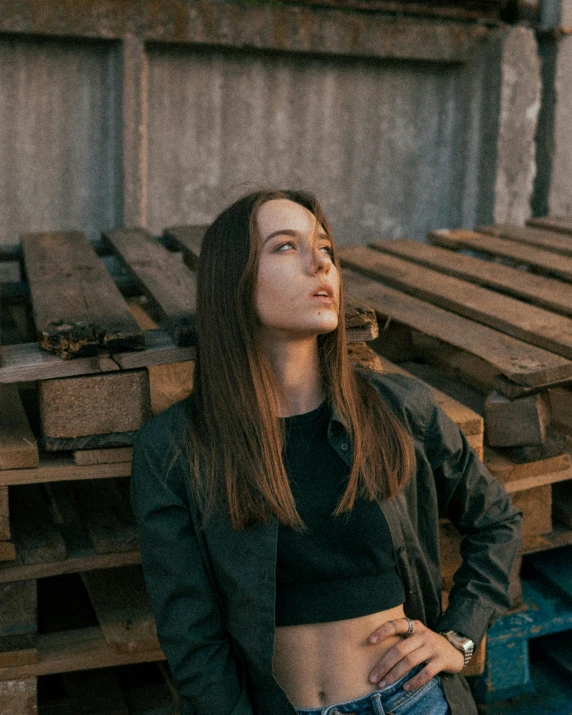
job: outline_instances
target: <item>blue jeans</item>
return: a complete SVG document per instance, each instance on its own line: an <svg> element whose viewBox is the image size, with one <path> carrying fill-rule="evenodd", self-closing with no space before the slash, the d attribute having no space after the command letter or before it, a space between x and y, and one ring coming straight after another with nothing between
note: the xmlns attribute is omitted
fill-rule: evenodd
<svg viewBox="0 0 572 715"><path fill-rule="evenodd" d="M403 676L393 683L381 689L376 690L369 694L354 700L333 704L319 708L305 709L297 709L298 715L448 715L450 711L437 675L422 687L412 691L405 691L401 686L423 668L423 663L416 666Z"/></svg>

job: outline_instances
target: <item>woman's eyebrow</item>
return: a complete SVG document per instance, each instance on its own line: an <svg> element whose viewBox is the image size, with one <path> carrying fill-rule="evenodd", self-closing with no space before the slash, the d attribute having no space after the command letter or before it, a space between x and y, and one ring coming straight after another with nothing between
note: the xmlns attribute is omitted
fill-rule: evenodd
<svg viewBox="0 0 572 715"><path fill-rule="evenodd" d="M291 229L281 229L271 233L264 239L263 244L264 245L272 238L278 235L285 235L295 237L299 236L300 234L299 232ZM330 241L329 236L324 232L320 232L317 238L324 239Z"/></svg>

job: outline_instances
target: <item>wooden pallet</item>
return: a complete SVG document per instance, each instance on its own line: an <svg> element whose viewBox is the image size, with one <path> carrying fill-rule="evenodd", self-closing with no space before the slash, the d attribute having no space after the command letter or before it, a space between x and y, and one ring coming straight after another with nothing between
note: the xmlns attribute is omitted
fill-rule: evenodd
<svg viewBox="0 0 572 715"><path fill-rule="evenodd" d="M30 238L22 258L31 282L27 293L19 282L11 287L9 344L0 346L0 387L5 388L5 404L23 405L18 426L0 445L0 558L0 588L28 594L28 613L33 612L33 585L80 574L96 617L95 624L41 632L30 617L1 655L0 684L17 683L25 698L33 696L38 678L58 673L160 659L140 581L133 574L140 560L130 512L125 507L126 486L131 466L128 424L118 419L116 435L127 435L125 446L108 447L104 442L85 450L94 434L62 434L52 428L68 451L50 452L30 417L30 408L42 393L45 407L77 403L94 388L98 377L126 378L137 368L147 374L151 413L156 414L187 394L192 386L194 351L194 277L205 227L170 227L159 241L138 229L108 232L101 247L90 252L88 271L74 256L83 239L62 233ZM422 267L419 258L390 255L370 248L366 250L367 265L344 269L347 296L345 310L350 359L386 371L410 370L432 385L436 399L461 428L472 445L520 502L527 524L525 551L537 551L572 541L572 528L553 526L545 511L558 486L571 478L570 454L561 450L552 454L518 455L484 449L484 410L435 382L447 380L447 375L420 363L398 366L367 346L387 343L388 334L408 337L407 349L400 349L408 358L434 355L433 366L445 358L487 392L494 387L513 399L572 381L572 362L568 359L566 291L550 300L550 286L563 284L560 279L526 274L550 282L537 287L544 297L533 332L521 320L509 321L513 304L494 299L489 307L498 311L494 321L466 303L460 290L456 302L450 303L445 291L455 285L433 276L436 266ZM91 307L88 317L66 312L64 303L56 309L74 329L67 333L53 327L39 309L50 286L34 284L34 264L48 261L45 248L59 244L67 246L69 285L77 293L87 289L87 276L92 274L99 286L107 284L98 263L102 251L113 252L125 269L108 315L121 313L133 336L144 336L144 347L131 342ZM458 558L459 542L444 522L444 588L445 596ZM30 315L43 324L42 341L54 351L48 352L29 339ZM87 425L82 432L98 432L96 415L76 413L72 422ZM37 424L65 425L57 415L37 409ZM124 618L133 618L139 625L134 639L120 626ZM381 275L371 273L381 255L394 261ZM485 667L484 645L472 664L475 674ZM125 616L125 605L116 594L134 588L127 601L132 610ZM512 588L516 601L520 596L520 582L516 568ZM165 289L166 276L176 276L177 291ZM554 393L551 405L566 403L566 393ZM417 282L415 296L404 290L410 280ZM83 322L98 326L89 340ZM507 289L503 292L515 302L524 297ZM423 268L423 280L417 280L411 266ZM432 282L440 285L441 308ZM26 518L25 506L33 510L34 519ZM511 280L495 275L498 286ZM487 260L487 265L515 271ZM480 291L494 288L481 281ZM102 396L102 415L109 397ZM31 295L34 310L25 303ZM399 267L401 284L394 278Z"/></svg>
<svg viewBox="0 0 572 715"><path fill-rule="evenodd" d="M535 692L531 676L529 652L531 643L534 639L555 634L563 634L555 641L545 640L543 646L563 668L567 668L572 617L572 546L551 551L526 557L523 565L529 577L523 581L523 594L524 608L519 612L502 617L488 631L486 667L484 673L473 681L473 690L480 702L489 703Z"/></svg>

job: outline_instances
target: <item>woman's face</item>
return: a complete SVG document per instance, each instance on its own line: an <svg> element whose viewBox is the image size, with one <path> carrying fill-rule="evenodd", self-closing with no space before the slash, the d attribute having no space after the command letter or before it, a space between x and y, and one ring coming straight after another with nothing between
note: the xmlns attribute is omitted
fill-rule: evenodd
<svg viewBox="0 0 572 715"><path fill-rule="evenodd" d="M255 296L255 307L265 336L283 339L300 339L330 332L337 327L339 310L339 273L331 258L331 243L323 228L309 210L297 203L287 199L273 199L264 203L257 211L257 222L260 245L259 264ZM322 289L329 293L329 298L314 295Z"/></svg>

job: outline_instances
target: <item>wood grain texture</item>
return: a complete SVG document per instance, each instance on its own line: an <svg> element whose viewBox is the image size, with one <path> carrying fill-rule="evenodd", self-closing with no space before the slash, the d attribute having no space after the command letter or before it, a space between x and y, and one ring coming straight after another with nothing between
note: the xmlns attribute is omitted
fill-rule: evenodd
<svg viewBox="0 0 572 715"><path fill-rule="evenodd" d="M149 601L143 576L140 566L135 565L105 570L96 570L82 573L82 578L97 616L105 640L118 651L129 653L142 650L157 649L157 634L155 622Z"/></svg>
<svg viewBox="0 0 572 715"><path fill-rule="evenodd" d="M493 391L487 398L485 405L485 417L487 444L492 447L508 447L543 444L546 437L546 429L550 420L550 413L548 396L545 392L537 393L511 400L497 391Z"/></svg>
<svg viewBox="0 0 572 715"><path fill-rule="evenodd" d="M362 246L353 246L342 249L343 263L359 272L428 302L498 330L529 343L572 359L572 319L546 310L452 276L448 276L409 261Z"/></svg>
<svg viewBox="0 0 572 715"><path fill-rule="evenodd" d="M507 492L512 493L548 484L554 484L572 479L572 465L569 453L565 452L549 458L523 463L516 462L506 455L500 453L485 445L484 462L489 471L496 476Z"/></svg>
<svg viewBox="0 0 572 715"><path fill-rule="evenodd" d="M177 345L186 346L195 343L196 283L196 275L181 261L179 256L164 247L143 229L120 229L104 232L104 240L117 254L142 291L155 305L160 312L164 323L163 327L167 330Z"/></svg>
<svg viewBox="0 0 572 715"><path fill-rule="evenodd" d="M81 466L75 465L72 456L67 454L49 453L40 451L40 462L38 468L0 470L0 485L24 484L56 481L101 479L125 476L129 476L131 471L131 462L124 462Z"/></svg>
<svg viewBox="0 0 572 715"><path fill-rule="evenodd" d="M25 564L34 564L65 560L67 556L66 544L58 526L54 521L50 512L49 496L41 484L27 484L11 486L11 517L14 536L19 562Z"/></svg>
<svg viewBox="0 0 572 715"><path fill-rule="evenodd" d="M572 377L572 361L518 340L486 326L479 324L408 295L347 269L343 269L343 278L348 292L371 305L379 316L388 316L419 331L478 356L515 382L531 386L537 384Z"/></svg>
<svg viewBox="0 0 572 715"><path fill-rule="evenodd" d="M33 677L17 678L8 681L0 682L0 715L29 715L38 712L37 683L37 678Z"/></svg>
<svg viewBox="0 0 572 715"><path fill-rule="evenodd" d="M567 256L572 256L572 240L570 236L567 236L548 230L526 226L507 224L494 225L476 226L475 232L491 235L547 250Z"/></svg>
<svg viewBox="0 0 572 715"><path fill-rule="evenodd" d="M480 436L482 446L482 438L484 430L483 417L456 399L427 383L431 388L436 402L455 423L466 436ZM379 358L384 372L389 374L394 373L402 374L411 377L415 377L412 373L381 356Z"/></svg>
<svg viewBox="0 0 572 715"><path fill-rule="evenodd" d="M99 626L57 632L39 634L37 641L38 657L37 663L6 668L0 668L0 681L20 680L49 674L73 671L80 669L102 668L141 662L150 662L166 659L158 643L156 649L126 653L118 651L107 643L103 637Z"/></svg>
<svg viewBox="0 0 572 715"><path fill-rule="evenodd" d="M456 250L467 249L509 259L518 264L524 264L549 273L568 281L572 280L572 259L549 251L503 239L462 229L456 230L447 230L429 231L428 236L430 241L439 245Z"/></svg>
<svg viewBox="0 0 572 715"><path fill-rule="evenodd" d="M564 315L572 316L572 285L556 279L527 272L525 281L522 271L496 262L462 254L436 246L407 239L392 239L373 242L370 246L376 250L393 254L449 275L490 288Z"/></svg>
<svg viewBox="0 0 572 715"><path fill-rule="evenodd" d="M133 319L118 288L87 239L81 232L70 232L27 234L21 235L21 240L26 271L30 285L34 316L40 346L66 359L95 354L99 346L114 351L144 347L144 335Z"/></svg>
<svg viewBox="0 0 572 715"><path fill-rule="evenodd" d="M37 467L39 463L38 446L34 435L30 427L22 402L17 385L13 384L0 384L0 469L13 469Z"/></svg>
<svg viewBox="0 0 572 715"><path fill-rule="evenodd" d="M132 447L117 447L106 449L94 449L76 450L73 454L74 463L79 466L83 466L99 464L106 464L122 462L131 462L132 456Z"/></svg>
<svg viewBox="0 0 572 715"><path fill-rule="evenodd" d="M99 554L133 551L137 548L139 543L137 529L125 488L119 481L112 480L84 480L73 485L72 492L78 507L82 522L89 535L94 549Z"/></svg>
<svg viewBox="0 0 572 715"><path fill-rule="evenodd" d="M529 226L547 229L569 235L572 235L572 217L546 217L542 218L531 218L525 223Z"/></svg>
<svg viewBox="0 0 572 715"><path fill-rule="evenodd" d="M92 435L103 435L136 431L151 415L150 395L148 374L146 370L137 370L125 371L121 370L102 374L41 381L39 387L41 425L44 437L57 438L73 438Z"/></svg>

